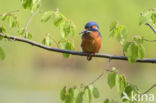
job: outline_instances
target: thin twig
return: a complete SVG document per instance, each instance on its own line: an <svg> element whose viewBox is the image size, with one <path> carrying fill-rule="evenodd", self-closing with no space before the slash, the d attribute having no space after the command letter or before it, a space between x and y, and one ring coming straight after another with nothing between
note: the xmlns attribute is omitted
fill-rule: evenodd
<svg viewBox="0 0 156 103"><path fill-rule="evenodd" d="M101 74L94 80L90 82L87 86L92 85L104 75L104 72L109 70L110 63L110 59L109 59L106 65L106 66Z"/></svg>
<svg viewBox="0 0 156 103"><path fill-rule="evenodd" d="M10 11L4 14L10 14L14 12L19 12L21 10L12 10L14 11ZM0 14L0 16L3 16L3 14Z"/></svg>
<svg viewBox="0 0 156 103"><path fill-rule="evenodd" d="M156 40L152 40L144 39L145 41L150 42L156 42Z"/></svg>
<svg viewBox="0 0 156 103"><path fill-rule="evenodd" d="M151 91L155 86L156 88L156 84L153 85L143 93L141 94L146 94Z"/></svg>
<svg viewBox="0 0 156 103"><path fill-rule="evenodd" d="M57 47L57 48L61 48L60 47L57 41L53 38L52 39L55 43Z"/></svg>
<svg viewBox="0 0 156 103"><path fill-rule="evenodd" d="M36 15L39 11L41 7L42 3L42 0L40 0L40 5L38 9L32 14L27 23L25 27L25 31L27 32L27 29L34 15Z"/></svg>
<svg viewBox="0 0 156 103"><path fill-rule="evenodd" d="M22 38L14 36L8 36L2 33L0 33L0 36L2 36L7 39L12 40L18 41L33 45L34 46L47 50L60 53L64 53L69 54L81 56L87 56L87 54L79 51L66 50L58 48L55 48L43 45L43 44L35 42L36 41L29 40L25 38ZM96 55L92 54L89 54L93 57L104 58L117 60L121 60L128 61L128 58L125 56L114 55L106 54L97 53ZM136 63L137 62L144 63L156 63L156 59L148 58L143 58L145 59L140 60L142 59L137 59Z"/></svg>

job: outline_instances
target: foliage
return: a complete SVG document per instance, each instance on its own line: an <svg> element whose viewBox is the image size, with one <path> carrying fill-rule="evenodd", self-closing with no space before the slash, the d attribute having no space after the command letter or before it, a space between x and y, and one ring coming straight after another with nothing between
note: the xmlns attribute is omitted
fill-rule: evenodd
<svg viewBox="0 0 156 103"><path fill-rule="evenodd" d="M30 10L32 12L36 11L40 6L40 0L20 0L24 9L26 10Z"/></svg>
<svg viewBox="0 0 156 103"><path fill-rule="evenodd" d="M144 40L143 37L139 36L134 36L133 41L129 42L127 42L124 44L124 48L123 49L127 54L128 59L131 63L135 63L138 58L143 59L144 55L145 49L143 45Z"/></svg>
<svg viewBox="0 0 156 103"><path fill-rule="evenodd" d="M118 73L117 70L115 72L112 68L112 72L108 74L107 81L110 88L114 88L112 87L116 86L118 92L123 102L130 101L131 101L131 94L133 90L133 93L137 94L139 92L136 87L135 85L129 84L126 78L123 74ZM115 103L114 100L110 101L111 100L107 99L103 102L106 103ZM123 96L124 96L127 95L129 99L123 98ZM111 84L113 80L113 86L109 84L110 82Z"/></svg>
<svg viewBox="0 0 156 103"><path fill-rule="evenodd" d="M94 87L96 86L91 85L87 85L87 86L82 85L79 87L74 87L68 88L66 87L62 88L61 92L60 93L60 99L65 103L82 103L84 101L84 97L88 97L88 103L91 103L92 97L96 98L95 99L99 98L100 94L99 93L98 88Z"/></svg>
<svg viewBox="0 0 156 103"><path fill-rule="evenodd" d="M153 9L150 9L147 11L143 13L141 13L139 24L140 25L146 25L144 24L149 23L156 24L156 9L155 8L151 8Z"/></svg>
<svg viewBox="0 0 156 103"><path fill-rule="evenodd" d="M114 21L110 26L110 32L111 32L110 36L112 36L116 38L121 44L123 44L127 35L127 30L125 26L120 24L119 23L118 21Z"/></svg>

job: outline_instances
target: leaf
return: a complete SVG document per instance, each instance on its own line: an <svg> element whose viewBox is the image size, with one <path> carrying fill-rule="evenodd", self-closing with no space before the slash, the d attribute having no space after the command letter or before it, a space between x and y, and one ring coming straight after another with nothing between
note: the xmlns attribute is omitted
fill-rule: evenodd
<svg viewBox="0 0 156 103"><path fill-rule="evenodd" d="M83 101L83 99L84 91L80 91L76 100L76 103L82 103Z"/></svg>
<svg viewBox="0 0 156 103"><path fill-rule="evenodd" d="M5 59L5 54L4 50L0 47L0 59L3 60Z"/></svg>
<svg viewBox="0 0 156 103"><path fill-rule="evenodd" d="M71 95L67 94L65 99L65 103L72 103L71 99Z"/></svg>
<svg viewBox="0 0 156 103"><path fill-rule="evenodd" d="M94 97L95 98L99 98L100 95L98 89L95 87L94 87L92 92Z"/></svg>
<svg viewBox="0 0 156 103"><path fill-rule="evenodd" d="M116 76L116 84L117 90L121 95L125 89L126 85L127 87L127 82L125 77L123 75L119 74Z"/></svg>
<svg viewBox="0 0 156 103"><path fill-rule="evenodd" d="M27 9L31 10L32 6L33 0L21 0L23 8L26 9Z"/></svg>
<svg viewBox="0 0 156 103"><path fill-rule="evenodd" d="M142 13L142 15L140 17L139 21L139 25L143 25L147 23L147 22L151 22L151 18L152 12L150 11L145 12L147 13Z"/></svg>
<svg viewBox="0 0 156 103"><path fill-rule="evenodd" d="M73 103L74 93L74 88L70 88L69 87L68 92L65 98L65 103Z"/></svg>
<svg viewBox="0 0 156 103"><path fill-rule="evenodd" d="M131 94L133 89L129 84L127 87L126 85L125 91L128 96L131 97Z"/></svg>
<svg viewBox="0 0 156 103"><path fill-rule="evenodd" d="M33 12L37 10L40 6L40 1L42 0L33 0L33 4L31 10Z"/></svg>
<svg viewBox="0 0 156 103"><path fill-rule="evenodd" d="M69 50L74 50L74 48L73 44L69 41L67 41L66 43L65 41L64 49ZM62 55L66 58L69 58L70 54L63 53L65 54Z"/></svg>
<svg viewBox="0 0 156 103"><path fill-rule="evenodd" d="M18 30L18 34L22 36L25 34L25 28L21 28Z"/></svg>
<svg viewBox="0 0 156 103"><path fill-rule="evenodd" d="M71 101L73 101L74 95L74 88L69 88L68 92L71 97Z"/></svg>
<svg viewBox="0 0 156 103"><path fill-rule="evenodd" d="M107 99L102 103L110 103L110 101L111 100Z"/></svg>
<svg viewBox="0 0 156 103"><path fill-rule="evenodd" d="M63 102L65 100L66 94L66 87L65 87L61 90L60 94L60 98Z"/></svg>
<svg viewBox="0 0 156 103"><path fill-rule="evenodd" d="M32 34L29 32L27 32L26 31L25 36L27 39L31 39L32 38Z"/></svg>
<svg viewBox="0 0 156 103"><path fill-rule="evenodd" d="M65 22L65 18L61 13L57 13L59 14L56 14L54 22L54 25L57 27L61 25L61 24Z"/></svg>
<svg viewBox="0 0 156 103"><path fill-rule="evenodd" d="M9 21L10 27L18 27L18 22L15 16L9 16Z"/></svg>
<svg viewBox="0 0 156 103"><path fill-rule="evenodd" d="M4 15L3 13L2 20L4 21L8 21L11 28L12 27L19 27L19 22L17 18L14 14L9 14L5 13Z"/></svg>
<svg viewBox="0 0 156 103"><path fill-rule="evenodd" d="M141 44L140 44L138 48L138 55L140 59L143 59L145 50L144 46Z"/></svg>
<svg viewBox="0 0 156 103"><path fill-rule="evenodd" d="M39 8L40 4L40 0L21 0L22 5L25 10L29 10L33 12L37 10Z"/></svg>
<svg viewBox="0 0 156 103"><path fill-rule="evenodd" d="M128 49L127 53L128 59L131 63L135 63L138 57L138 47L136 43L131 43L131 44Z"/></svg>
<svg viewBox="0 0 156 103"><path fill-rule="evenodd" d="M151 18L153 22L153 24L156 24L156 11L152 14Z"/></svg>
<svg viewBox="0 0 156 103"><path fill-rule="evenodd" d="M110 26L110 31L113 31L116 27L118 23L117 21L113 21L111 25Z"/></svg>
<svg viewBox="0 0 156 103"><path fill-rule="evenodd" d="M91 95L91 91L89 87L86 88L88 99L89 103L91 103L92 96Z"/></svg>
<svg viewBox="0 0 156 103"><path fill-rule="evenodd" d="M42 44L49 46L53 45L52 44L52 40L48 34L44 39L43 38Z"/></svg>
<svg viewBox="0 0 156 103"><path fill-rule="evenodd" d="M110 33L111 31L110 38L112 36L116 38L121 44L123 44L127 35L127 28L123 25L122 25L118 23L120 22L117 21L113 22L110 26Z"/></svg>
<svg viewBox="0 0 156 103"><path fill-rule="evenodd" d="M107 78L107 82L110 88L113 88L115 86L116 78L116 73L115 72L111 72L111 74L110 72Z"/></svg>
<svg viewBox="0 0 156 103"><path fill-rule="evenodd" d="M4 13L2 16L2 21L5 21L8 17L7 13Z"/></svg>
<svg viewBox="0 0 156 103"><path fill-rule="evenodd" d="M124 50L126 53L129 46L131 43L132 42L126 42L124 45L123 51Z"/></svg>
<svg viewBox="0 0 156 103"><path fill-rule="evenodd" d="M3 24L2 26L1 24L0 29L0 33L6 33L6 29Z"/></svg>
<svg viewBox="0 0 156 103"><path fill-rule="evenodd" d="M44 13L41 19L41 22L45 22L49 21L52 16L54 12L50 11L48 11Z"/></svg>

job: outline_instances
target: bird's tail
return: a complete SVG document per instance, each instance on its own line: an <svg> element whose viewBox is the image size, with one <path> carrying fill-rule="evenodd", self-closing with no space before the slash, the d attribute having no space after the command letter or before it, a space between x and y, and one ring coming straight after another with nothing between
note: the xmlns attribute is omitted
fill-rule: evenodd
<svg viewBox="0 0 156 103"><path fill-rule="evenodd" d="M88 61L92 60L92 56L90 55L88 55L87 58Z"/></svg>

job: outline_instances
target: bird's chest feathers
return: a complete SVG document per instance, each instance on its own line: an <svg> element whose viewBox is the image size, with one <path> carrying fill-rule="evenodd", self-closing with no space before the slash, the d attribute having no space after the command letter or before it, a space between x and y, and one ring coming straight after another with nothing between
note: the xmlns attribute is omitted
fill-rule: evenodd
<svg viewBox="0 0 156 103"><path fill-rule="evenodd" d="M85 36L81 39L83 39L82 42L81 46L83 49L83 51L90 52L98 52L101 47L102 44L101 37L98 33L99 32L90 32L92 33L85 34Z"/></svg>
<svg viewBox="0 0 156 103"><path fill-rule="evenodd" d="M97 31L93 32L92 32L84 34L84 37L82 38L90 40L94 40L100 37Z"/></svg>

